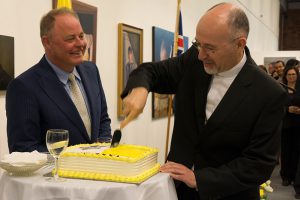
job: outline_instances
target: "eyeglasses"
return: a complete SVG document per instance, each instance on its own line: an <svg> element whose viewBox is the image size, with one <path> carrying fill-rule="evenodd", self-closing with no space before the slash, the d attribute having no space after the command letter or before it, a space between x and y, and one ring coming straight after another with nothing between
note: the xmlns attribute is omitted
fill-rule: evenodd
<svg viewBox="0 0 300 200"><path fill-rule="evenodd" d="M218 49L217 47L210 45L203 45L203 47L200 43L200 42L197 41L195 37L193 41L192 40L192 45L200 52L202 50L203 50L208 54L214 54ZM238 37L237 37L230 41L230 43L231 43L240 38L244 36L240 36Z"/></svg>
<svg viewBox="0 0 300 200"><path fill-rule="evenodd" d="M192 45L200 52L202 50L203 50L208 54L214 54L216 50L216 48L211 46L204 45L202 46L196 39L195 37L193 41L192 40Z"/></svg>

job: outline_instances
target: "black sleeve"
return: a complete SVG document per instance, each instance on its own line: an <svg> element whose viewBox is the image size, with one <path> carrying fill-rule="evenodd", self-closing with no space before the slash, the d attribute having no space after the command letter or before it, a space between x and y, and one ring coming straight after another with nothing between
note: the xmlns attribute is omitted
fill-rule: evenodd
<svg viewBox="0 0 300 200"><path fill-rule="evenodd" d="M197 51L193 46L184 53L177 57L167 59L167 60L156 62L150 62L142 64L130 74L129 79L124 90L121 95L122 98L126 97L129 91L137 87L144 87L149 91L164 94L174 94L179 83L186 69L192 64L196 62L201 62L197 58Z"/></svg>

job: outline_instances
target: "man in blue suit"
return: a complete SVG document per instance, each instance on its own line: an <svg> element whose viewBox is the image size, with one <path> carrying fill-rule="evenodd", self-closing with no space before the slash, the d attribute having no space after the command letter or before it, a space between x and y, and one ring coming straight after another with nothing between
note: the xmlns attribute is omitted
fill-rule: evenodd
<svg viewBox="0 0 300 200"><path fill-rule="evenodd" d="M105 96L97 67L94 63L83 61L83 57L86 47L86 43L81 25L77 15L72 11L65 8L51 10L41 19L40 28L40 32L41 40L45 50L45 54L39 62L10 83L7 90L6 99L7 127L9 152L18 151L23 152L37 150L41 152L47 151L45 139L45 136L48 129L67 129L69 132L69 145L73 145L81 143L91 143L97 140L101 140L111 139L111 129L110 125L111 121L107 112L107 106ZM82 94L87 111L91 127L88 132L85 127L84 123L71 98L70 83L67 78L73 73Z"/></svg>

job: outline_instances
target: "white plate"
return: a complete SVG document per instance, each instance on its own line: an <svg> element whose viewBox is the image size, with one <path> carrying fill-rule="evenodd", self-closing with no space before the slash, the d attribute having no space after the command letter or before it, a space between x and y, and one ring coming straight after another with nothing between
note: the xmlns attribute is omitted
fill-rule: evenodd
<svg viewBox="0 0 300 200"><path fill-rule="evenodd" d="M0 167L7 171L9 174L19 176L28 176L32 174L37 170L44 166L46 163L46 161L36 164L31 164L17 165L19 166L8 164L10 163L0 162Z"/></svg>

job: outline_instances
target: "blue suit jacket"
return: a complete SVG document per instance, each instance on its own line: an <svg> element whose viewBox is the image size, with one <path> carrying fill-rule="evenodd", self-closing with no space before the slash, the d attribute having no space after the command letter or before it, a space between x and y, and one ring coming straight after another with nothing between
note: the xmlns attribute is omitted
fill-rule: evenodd
<svg viewBox="0 0 300 200"><path fill-rule="evenodd" d="M46 133L48 129L65 129L69 130L69 145L73 145L83 143L91 143L98 138L111 138L110 119L107 112L107 106L105 96L100 78L99 72L96 65L90 62L84 62L76 67L80 75L86 92L90 107L92 128L91 140L87 133L82 120L75 106L55 73L47 61L44 55L40 62L22 74L10 83L7 90L6 99L7 131L9 150L10 152L17 151L23 152L36 150L41 151L47 151L45 139Z"/></svg>

